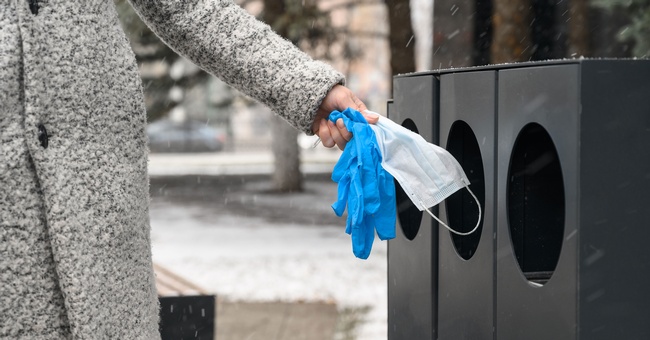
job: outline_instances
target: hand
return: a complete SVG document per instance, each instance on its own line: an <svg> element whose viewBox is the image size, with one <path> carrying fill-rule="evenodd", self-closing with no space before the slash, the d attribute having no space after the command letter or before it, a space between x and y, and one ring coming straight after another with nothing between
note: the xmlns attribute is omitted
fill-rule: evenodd
<svg viewBox="0 0 650 340"><path fill-rule="evenodd" d="M378 121L378 117L374 115L365 114L367 108L363 102L357 98L351 90L341 85L335 85L326 96L323 100L318 110L312 127L312 131L319 136L324 146L330 148L336 145L343 151L347 142L351 139L352 135L345 127L342 119L337 120L336 125L328 119L330 113L335 110L343 111L349 107L361 112L369 123L374 124Z"/></svg>

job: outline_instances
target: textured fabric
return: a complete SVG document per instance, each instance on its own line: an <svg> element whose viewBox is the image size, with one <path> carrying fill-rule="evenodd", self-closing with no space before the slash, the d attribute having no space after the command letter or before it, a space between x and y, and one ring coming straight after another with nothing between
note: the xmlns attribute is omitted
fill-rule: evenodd
<svg viewBox="0 0 650 340"><path fill-rule="evenodd" d="M48 233L45 227L45 208L34 165L30 157L24 129L24 90L21 46L17 14L14 7L3 3L0 7L0 223L0 339L18 339L30 337L34 339L57 339L64 338L69 334L67 317L63 305L63 297L59 288Z"/></svg>
<svg viewBox="0 0 650 340"><path fill-rule="evenodd" d="M337 216L342 216L347 206L348 214L346 228L346 233L351 235L353 252L356 257L366 260L370 255L376 231L381 241L395 238L396 202L394 183L392 176L382 168L382 156L373 131L361 113L349 108L342 112L334 111L330 114L329 119L334 122L341 118L347 129L352 132L353 136L346 146L332 173L332 180L338 184L338 199L332 206Z"/></svg>
<svg viewBox="0 0 650 340"><path fill-rule="evenodd" d="M142 89L134 56L119 24L113 1L91 0L80 2L57 0L39 0L38 15L32 14L27 0L0 0L0 339L158 339L158 306L151 260L148 209L147 153ZM134 5L156 32L174 48L201 66L270 106L299 128L308 129L318 106L330 87L342 81L341 75L324 65L310 60L229 1L216 0L186 3L182 1L136 1ZM44 126L48 135L47 149L39 140L39 126Z"/></svg>

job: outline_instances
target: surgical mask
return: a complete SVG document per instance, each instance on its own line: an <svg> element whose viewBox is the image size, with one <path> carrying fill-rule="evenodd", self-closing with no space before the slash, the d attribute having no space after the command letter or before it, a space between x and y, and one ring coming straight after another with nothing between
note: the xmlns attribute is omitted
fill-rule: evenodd
<svg viewBox="0 0 650 340"><path fill-rule="evenodd" d="M370 125L374 132L382 155L382 167L395 178L416 207L421 211L425 211L451 232L463 236L471 234L478 229L481 219L481 206L477 198L469 188L470 183L457 160L445 149L427 142L419 135L386 118L371 111L365 111L379 116L378 122ZM443 201L461 188L467 189L478 205L478 220L476 225L470 232L460 232L453 229L433 214L429 209Z"/></svg>

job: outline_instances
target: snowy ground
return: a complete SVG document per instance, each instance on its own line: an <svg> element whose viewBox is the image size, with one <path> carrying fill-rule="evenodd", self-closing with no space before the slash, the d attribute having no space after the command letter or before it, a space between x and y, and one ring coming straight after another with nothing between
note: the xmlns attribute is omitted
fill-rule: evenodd
<svg viewBox="0 0 650 340"><path fill-rule="evenodd" d="M336 198L336 185L325 177L312 178L305 183L307 192L295 194L277 194L268 192L266 176L216 177L186 176L187 177L152 178L151 220L154 261L175 271L222 298L245 301L324 301L335 302L339 309L370 307L357 331L357 339L366 340L387 339L386 242L376 241L370 258L364 261L353 257L349 237L344 232L344 221L333 214L330 205Z"/></svg>

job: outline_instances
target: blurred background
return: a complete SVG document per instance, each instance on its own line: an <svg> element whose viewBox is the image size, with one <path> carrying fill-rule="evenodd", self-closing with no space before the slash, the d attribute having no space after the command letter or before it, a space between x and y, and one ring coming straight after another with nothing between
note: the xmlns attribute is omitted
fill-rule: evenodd
<svg viewBox="0 0 650 340"><path fill-rule="evenodd" d="M329 206L336 200L336 185L328 177L341 151L315 146L317 139L295 131L266 108L193 65L161 42L139 19L126 0L114 0L138 61L145 92L150 143L151 215L154 261L219 297L220 303L249 302L323 303L335 309L333 337L339 339L386 339L386 245L377 241L369 260L361 261L353 257L349 238L344 233L345 219L336 217ZM256 0L237 0L236 2L314 58L324 60L346 75L348 85L371 109L384 115L391 93L392 75L425 70L564 58L647 58L650 54L650 0Z"/></svg>

